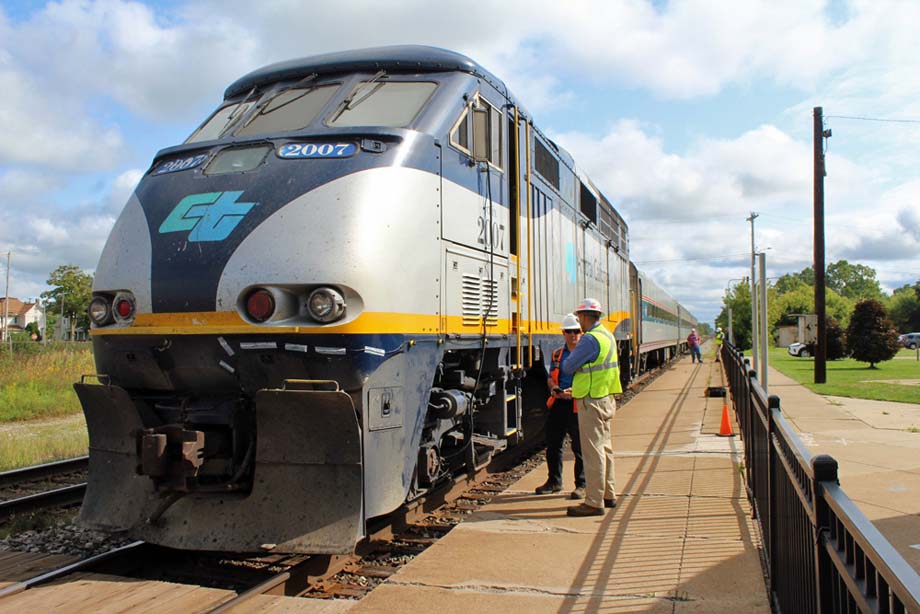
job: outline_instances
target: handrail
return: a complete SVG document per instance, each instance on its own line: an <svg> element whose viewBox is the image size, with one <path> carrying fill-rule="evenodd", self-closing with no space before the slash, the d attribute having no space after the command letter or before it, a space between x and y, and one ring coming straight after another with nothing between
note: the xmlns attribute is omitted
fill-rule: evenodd
<svg viewBox="0 0 920 614"><path fill-rule="evenodd" d="M781 612L825 612L851 611L854 607L867 612L920 612L920 577L846 494L839 484L836 461L828 455L813 455L781 412L780 397L767 396L743 354L727 342L722 345L722 363L727 370L733 405L737 413L745 446L747 492L762 530L770 578L771 600Z"/></svg>

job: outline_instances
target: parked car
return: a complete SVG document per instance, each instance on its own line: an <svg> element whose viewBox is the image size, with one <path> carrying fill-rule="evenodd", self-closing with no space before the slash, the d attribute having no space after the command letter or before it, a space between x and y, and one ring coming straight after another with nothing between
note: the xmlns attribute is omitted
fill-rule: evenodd
<svg viewBox="0 0 920 614"><path fill-rule="evenodd" d="M898 340L902 346L911 349L917 349L920 345L920 332L913 332L911 333L903 334L899 336Z"/></svg>
<svg viewBox="0 0 920 614"><path fill-rule="evenodd" d="M796 342L789 345L788 349L788 353L793 356L802 357L809 357L811 354L808 349L806 344Z"/></svg>

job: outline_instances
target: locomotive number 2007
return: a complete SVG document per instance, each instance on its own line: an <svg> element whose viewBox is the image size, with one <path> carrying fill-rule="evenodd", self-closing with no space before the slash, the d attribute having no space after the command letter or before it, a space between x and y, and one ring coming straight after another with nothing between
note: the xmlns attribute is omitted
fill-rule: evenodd
<svg viewBox="0 0 920 614"><path fill-rule="evenodd" d="M357 146L353 143L290 143L280 147L277 151L278 156L282 158L324 158L349 157L355 153Z"/></svg>
<svg viewBox="0 0 920 614"><path fill-rule="evenodd" d="M505 226L501 224L496 220L493 220L491 224L491 233L489 221L485 216L481 215L477 219L478 234L477 241L480 244L488 248L504 250L504 238Z"/></svg>

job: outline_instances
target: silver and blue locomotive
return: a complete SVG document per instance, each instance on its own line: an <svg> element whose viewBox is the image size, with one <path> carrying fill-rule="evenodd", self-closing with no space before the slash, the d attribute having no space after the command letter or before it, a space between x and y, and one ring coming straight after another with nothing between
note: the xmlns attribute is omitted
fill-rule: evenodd
<svg viewBox="0 0 920 614"><path fill-rule="evenodd" d="M80 518L88 525L180 549L336 553L351 552L371 521L521 440L525 426L539 420L546 396L544 362L559 342L558 321L585 295L602 300L606 325L617 334L625 378L641 363L639 287L632 287L627 224L565 151L544 135L501 81L466 56L435 47L398 46L328 54L266 66L230 84L218 109L182 144L159 151L115 224L97 267L90 313L98 383L76 383L90 434L90 479Z"/></svg>

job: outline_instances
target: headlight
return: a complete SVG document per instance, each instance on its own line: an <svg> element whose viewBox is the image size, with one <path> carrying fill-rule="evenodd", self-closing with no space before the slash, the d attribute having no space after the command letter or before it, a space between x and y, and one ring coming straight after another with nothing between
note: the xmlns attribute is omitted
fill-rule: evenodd
<svg viewBox="0 0 920 614"><path fill-rule="evenodd" d="M112 311L109 299L100 296L93 299L90 303L88 309L88 314L93 323L98 326L103 326L112 322Z"/></svg>
<svg viewBox="0 0 920 614"><path fill-rule="evenodd" d="M306 305L309 315L314 319L320 322L325 323L331 322L340 318L344 315L346 306L344 299L341 294L332 288L325 287L321 287L313 290L308 297Z"/></svg>

